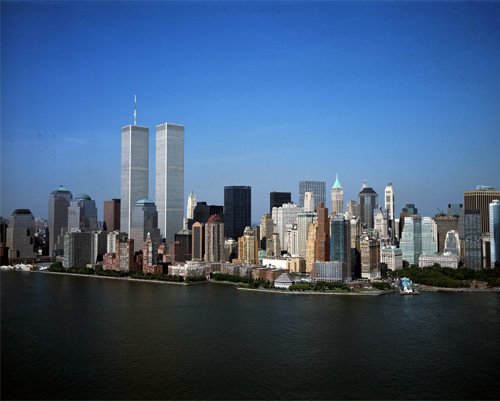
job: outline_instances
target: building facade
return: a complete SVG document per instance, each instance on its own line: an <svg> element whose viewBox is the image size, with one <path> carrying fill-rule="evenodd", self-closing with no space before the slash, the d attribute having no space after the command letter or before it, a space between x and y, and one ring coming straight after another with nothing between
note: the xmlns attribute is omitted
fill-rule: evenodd
<svg viewBox="0 0 500 401"><path fill-rule="evenodd" d="M479 210L465 210L464 217L465 239L465 267L474 270L482 270L482 255L481 232L482 217Z"/></svg>
<svg viewBox="0 0 500 401"><path fill-rule="evenodd" d="M500 200L497 199L492 201L489 205L489 222L490 244L491 264L491 268L495 268L496 266L500 266Z"/></svg>
<svg viewBox="0 0 500 401"><path fill-rule="evenodd" d="M66 233L68 225L68 209L70 202L72 199L72 193L62 185L50 193L48 204L48 214L49 236L49 256L55 256L63 254L64 244L64 234Z"/></svg>
<svg viewBox="0 0 500 401"><path fill-rule="evenodd" d="M308 212L304 211L306 212L301 212L297 214L297 255L305 258L306 256L307 235L309 230L310 225L317 219L317 214L313 212Z"/></svg>
<svg viewBox="0 0 500 401"><path fill-rule="evenodd" d="M137 201L148 197L149 173L148 163L149 163L149 128L133 125L129 125L122 128L121 133L121 193L120 216L120 231L130 234L132 214L132 211Z"/></svg>
<svg viewBox="0 0 500 401"><path fill-rule="evenodd" d="M224 189L224 226L225 232L224 234L226 238L238 238L243 235L245 228L246 227L251 225L251 186L226 186Z"/></svg>
<svg viewBox="0 0 500 401"><path fill-rule="evenodd" d="M189 196L188 194L187 207L187 216L186 214L187 219L193 219L194 217L194 207L195 209L197 203L195 194L192 192L190 192Z"/></svg>
<svg viewBox="0 0 500 401"><path fill-rule="evenodd" d="M270 206L269 213L272 213L273 208L276 207L280 207L284 204L287 203L291 203L291 193L289 192L270 192Z"/></svg>
<svg viewBox="0 0 500 401"><path fill-rule="evenodd" d="M173 241L175 233L183 228L184 202L184 125L168 123L162 123L156 126L156 205L158 212L158 227L162 236L167 244Z"/></svg>
<svg viewBox="0 0 500 401"><path fill-rule="evenodd" d="M317 221L318 225L316 237L315 247L316 261L325 262L330 260L330 226L329 221L328 208L324 207L324 203L320 203L317 208Z"/></svg>
<svg viewBox="0 0 500 401"><path fill-rule="evenodd" d="M361 250L361 274L362 278L373 279L380 278L380 244L378 240L371 238L367 236L363 236L360 242Z"/></svg>
<svg viewBox="0 0 500 401"><path fill-rule="evenodd" d="M216 214L209 218L205 226L205 262L219 262L224 261L224 224L221 218Z"/></svg>
<svg viewBox="0 0 500 401"><path fill-rule="evenodd" d="M110 232L115 231L120 231L120 217L121 199L112 199L110 200L104 201L104 222L106 231Z"/></svg>
<svg viewBox="0 0 500 401"><path fill-rule="evenodd" d="M362 188L358 195L359 199L359 216L364 224L369 228L374 228L374 211L378 206L378 196L376 192L372 188L367 185L366 181L363 182Z"/></svg>
<svg viewBox="0 0 500 401"><path fill-rule="evenodd" d="M381 248L380 260L381 266L385 266L389 270L398 270L403 268L403 262L401 249L400 249L393 246Z"/></svg>
<svg viewBox="0 0 500 401"><path fill-rule="evenodd" d="M192 227L192 261L200 261L204 260L205 251L204 246L205 243L204 238L204 225L198 222L195 222Z"/></svg>
<svg viewBox="0 0 500 401"><path fill-rule="evenodd" d="M330 195L331 195L331 212L333 215L343 213L343 188L340 183L338 176L338 174L336 174L336 179L334 184L332 187Z"/></svg>
<svg viewBox="0 0 500 401"><path fill-rule="evenodd" d="M321 203L326 204L326 200L325 196L326 192L326 183L323 181L311 181L308 180L304 181L299 181L299 206L304 208L305 192L313 192L315 200L316 205L319 205Z"/></svg>
<svg viewBox="0 0 500 401"><path fill-rule="evenodd" d="M287 250L287 246L285 238L286 231L287 225L291 225L297 221L297 217L299 213L303 212L303 208L302 208L295 204L291 203L287 203L282 205L281 207L277 207L273 208L272 213L272 218L274 225L275 233L279 233L280 245L281 250Z"/></svg>
<svg viewBox="0 0 500 401"><path fill-rule="evenodd" d="M34 245L35 241L35 221L33 215L29 209L15 209L9 219L9 224L6 230L6 245L9 249L8 254L9 259L22 258L31 258L35 257Z"/></svg>
<svg viewBox="0 0 500 401"><path fill-rule="evenodd" d="M149 233L151 239L157 248L161 242L161 238L160 231L158 227L158 214L155 203L147 199L140 199L135 203L132 213L131 229L130 230L129 238L134 240L134 251L137 252L142 249L144 241L145 241Z"/></svg>
<svg viewBox="0 0 500 401"><path fill-rule="evenodd" d="M346 220L342 214L336 214L331 219L331 260L342 263L343 277L352 277L351 262L351 227L350 220Z"/></svg>
<svg viewBox="0 0 500 401"><path fill-rule="evenodd" d="M403 260L407 261L411 265L418 265L419 258L422 253L422 218L417 215L404 218L404 226L400 242L400 246L403 256Z"/></svg>
<svg viewBox="0 0 500 401"><path fill-rule="evenodd" d="M68 210L68 233L81 231L82 232L94 231L98 229L97 208L94 200L91 199L89 195L81 193L75 196L75 198L71 200Z"/></svg>
<svg viewBox="0 0 500 401"><path fill-rule="evenodd" d="M475 191L464 191L464 209L465 213L472 211L478 210L480 214L481 230L481 234L485 234L489 232L489 204L494 200L500 199L500 192L491 187L478 185Z"/></svg>

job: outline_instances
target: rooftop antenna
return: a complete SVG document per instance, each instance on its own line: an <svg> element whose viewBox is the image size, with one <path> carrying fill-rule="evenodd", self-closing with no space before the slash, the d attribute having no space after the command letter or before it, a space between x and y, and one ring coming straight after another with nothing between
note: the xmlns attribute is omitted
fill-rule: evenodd
<svg viewBox="0 0 500 401"><path fill-rule="evenodd" d="M134 95L134 126L136 126L136 95Z"/></svg>

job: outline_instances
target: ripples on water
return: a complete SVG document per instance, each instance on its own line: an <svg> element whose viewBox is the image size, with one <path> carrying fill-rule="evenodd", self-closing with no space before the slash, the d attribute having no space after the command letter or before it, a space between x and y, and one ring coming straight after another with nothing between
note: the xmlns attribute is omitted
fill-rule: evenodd
<svg viewBox="0 0 500 401"><path fill-rule="evenodd" d="M231 286L208 284L189 287L37 273L1 272L2 399L377 399L475 399L500 397L499 363L500 357L500 302L497 294L448 294L426 293L416 297L404 297L394 294L377 297L287 296L239 291Z"/></svg>

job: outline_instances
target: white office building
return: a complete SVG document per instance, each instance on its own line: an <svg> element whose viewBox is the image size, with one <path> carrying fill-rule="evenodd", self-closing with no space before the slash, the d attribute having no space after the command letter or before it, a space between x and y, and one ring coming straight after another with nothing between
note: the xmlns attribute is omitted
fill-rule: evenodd
<svg viewBox="0 0 500 401"><path fill-rule="evenodd" d="M297 215L302 212L303 212L303 208L293 203L287 203L280 207L273 207L272 212L272 218L274 225L275 233L279 234L280 244L280 250L287 250L285 238L286 230L287 226L297 222Z"/></svg>

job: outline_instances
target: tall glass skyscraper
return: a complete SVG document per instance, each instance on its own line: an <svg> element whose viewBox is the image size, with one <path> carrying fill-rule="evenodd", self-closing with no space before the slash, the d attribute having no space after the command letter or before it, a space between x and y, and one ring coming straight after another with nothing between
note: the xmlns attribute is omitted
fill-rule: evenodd
<svg viewBox="0 0 500 401"><path fill-rule="evenodd" d="M49 256L56 256L63 253L64 247L64 234L67 230L68 224L68 208L73 195L69 190L62 186L60 186L50 193L48 204L48 215L49 237Z"/></svg>
<svg viewBox="0 0 500 401"><path fill-rule="evenodd" d="M500 200L493 200L489 205L490 242L491 250L491 268L494 268L496 263L500 265Z"/></svg>
<svg viewBox="0 0 500 401"><path fill-rule="evenodd" d="M149 182L148 179L149 147L149 128L133 125L129 125L122 128L121 135L121 194L120 231L130 234L132 209L138 200L147 198Z"/></svg>
<svg viewBox="0 0 500 401"><path fill-rule="evenodd" d="M177 124L167 123L163 123L156 126L156 204L158 211L158 222L161 235L166 239L166 243L169 244L174 240L174 236L176 232L182 229L183 218L184 214L184 126Z"/></svg>
<svg viewBox="0 0 500 401"><path fill-rule="evenodd" d="M418 265L420 256L422 253L422 218L417 215L409 217L404 217L404 226L401 237L400 246L402 253L402 258L407 261L411 265Z"/></svg>
<svg viewBox="0 0 500 401"><path fill-rule="evenodd" d="M368 228L374 228L374 211L378 206L378 195L372 188L367 185L366 181L363 182L362 188L358 195L359 197L360 217L363 223L367 225Z"/></svg>
<svg viewBox="0 0 500 401"><path fill-rule="evenodd" d="M224 234L226 238L237 238L243 235L245 228L246 227L251 225L251 186L226 186L224 189Z"/></svg>
<svg viewBox="0 0 500 401"><path fill-rule="evenodd" d="M340 214L332 216L331 223L331 261L337 261L342 263L343 277L351 277L352 272L351 269L351 229L350 220L345 220L344 216Z"/></svg>
<svg viewBox="0 0 500 401"><path fill-rule="evenodd" d="M70 201L70 205L68 209L68 232L85 232L94 231L98 229L97 212L97 208L94 199L93 201L89 195L83 193L77 195L74 199Z"/></svg>
<svg viewBox="0 0 500 401"><path fill-rule="evenodd" d="M315 205L318 206L321 202L326 208L326 200L325 196L326 190L326 183L323 181L299 181L299 206L304 208L304 196L306 192L314 192Z"/></svg>

